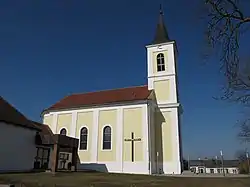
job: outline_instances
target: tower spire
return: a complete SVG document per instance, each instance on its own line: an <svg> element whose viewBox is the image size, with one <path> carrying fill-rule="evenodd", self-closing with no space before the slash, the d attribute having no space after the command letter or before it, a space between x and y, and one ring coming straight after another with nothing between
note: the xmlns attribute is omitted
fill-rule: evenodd
<svg viewBox="0 0 250 187"><path fill-rule="evenodd" d="M158 23L156 29L156 31L154 39L152 43L155 44L163 43L166 42L170 41L169 37L168 36L167 30L165 26L163 16L164 18L163 14L164 15L162 8L162 4L160 4L159 16Z"/></svg>

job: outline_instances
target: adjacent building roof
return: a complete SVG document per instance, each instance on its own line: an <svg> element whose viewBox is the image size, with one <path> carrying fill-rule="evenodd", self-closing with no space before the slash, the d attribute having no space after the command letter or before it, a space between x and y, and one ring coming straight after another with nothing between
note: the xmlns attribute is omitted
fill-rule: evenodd
<svg viewBox="0 0 250 187"><path fill-rule="evenodd" d="M111 90L107 90L95 92L84 93L74 94L67 96L53 105L47 109L44 110L46 111L53 110L66 109L84 107L95 105L103 105L113 103L117 103L133 101L147 100L151 92L152 91L148 90L148 85L143 85L145 86L130 87Z"/></svg>
<svg viewBox="0 0 250 187"><path fill-rule="evenodd" d="M207 168L211 168L222 167L222 163L221 160L207 159L209 160L190 160L189 166L190 164L191 168L193 166L203 166ZM223 166L226 167L238 167L239 165L239 160L223 160Z"/></svg>
<svg viewBox="0 0 250 187"><path fill-rule="evenodd" d="M66 135L54 134L48 125L47 125L32 121L34 124L42 129L39 133L38 131L35 138L36 145L41 146L50 146L50 147L55 144L57 144L60 146L60 150L68 152L72 148L77 148L79 144L79 139L67 136Z"/></svg>
<svg viewBox="0 0 250 187"><path fill-rule="evenodd" d="M23 127L32 129L36 130L40 130L40 128L36 126L29 120L20 112L16 109L10 104L0 96L0 121L4 122L7 124L17 125Z"/></svg>
<svg viewBox="0 0 250 187"><path fill-rule="evenodd" d="M204 161L202 160L190 160L189 162L189 166L204 166Z"/></svg>
<svg viewBox="0 0 250 187"><path fill-rule="evenodd" d="M54 144L54 140L53 137L54 135L52 131L48 125L43 124L36 122L32 121L33 125L34 124L39 128L41 128L41 131L38 133L39 137L36 137L37 139L36 143L40 145L50 145Z"/></svg>

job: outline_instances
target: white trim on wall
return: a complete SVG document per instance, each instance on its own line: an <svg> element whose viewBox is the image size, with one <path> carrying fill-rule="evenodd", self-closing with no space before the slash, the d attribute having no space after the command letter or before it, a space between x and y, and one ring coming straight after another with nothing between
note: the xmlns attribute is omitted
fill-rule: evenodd
<svg viewBox="0 0 250 187"><path fill-rule="evenodd" d="M70 136L72 137L76 137L76 133L77 119L77 113L75 110L72 114L72 120L70 128Z"/></svg>
<svg viewBox="0 0 250 187"><path fill-rule="evenodd" d="M94 108L90 108L80 109L76 109L72 110L70 109L66 111L52 111L48 113L50 114L70 114L68 113L72 114L74 112L80 113L85 112L93 112L97 110L113 110L121 108L123 109L130 108L135 108L142 107L147 104L147 101L143 101L146 103L140 104L135 104L120 106L105 106L97 108L98 107Z"/></svg>
<svg viewBox="0 0 250 187"><path fill-rule="evenodd" d="M152 74L148 75L148 78L154 78L156 80L165 80L165 77L168 76L168 77L175 76L175 74L170 72L165 73L167 74L160 74L156 75Z"/></svg>
<svg viewBox="0 0 250 187"><path fill-rule="evenodd" d="M172 162L176 162L177 161L176 156L177 146L176 148L177 144L176 129L177 124L176 123L175 115L175 111L173 108L170 112L169 118L170 116L171 120L170 118L171 126L171 132L172 130L171 134L172 148L172 158L173 158Z"/></svg>
<svg viewBox="0 0 250 187"><path fill-rule="evenodd" d="M173 41L169 41L171 42L166 42L158 44L152 44L146 45L146 48L155 48L162 49L162 46L163 48L165 44L166 45L175 44L177 42Z"/></svg>
<svg viewBox="0 0 250 187"><path fill-rule="evenodd" d="M123 109L121 108L120 107L117 111L117 119L116 136L116 160L119 165L120 163L120 170L122 173L123 167L123 138L124 140L123 135Z"/></svg>
<svg viewBox="0 0 250 187"><path fill-rule="evenodd" d="M142 114L143 120L142 118L143 124L142 123L143 127L142 126L143 133L143 137L146 139L142 142L144 142L143 146L144 152L144 159L146 166L148 169L148 173L150 173L149 158L150 149L149 144L149 131L148 127L149 129L148 113L148 106L146 105L142 108L143 112L143 116Z"/></svg>
<svg viewBox="0 0 250 187"><path fill-rule="evenodd" d="M98 109L93 111L93 126L92 130L93 128L91 135L92 140L91 143L92 143L91 148L91 159L93 163L97 163L98 157L98 152L99 146L98 147L99 136L98 128L99 116L99 111Z"/></svg>
<svg viewBox="0 0 250 187"><path fill-rule="evenodd" d="M163 107L165 108L159 107L159 110L162 112L170 112L174 109L178 107L177 106L175 107Z"/></svg>
<svg viewBox="0 0 250 187"><path fill-rule="evenodd" d="M92 112L96 110L109 110L121 108L135 108L140 107L146 104L147 104L147 100L141 100L139 101L127 102L123 102L119 103L109 104L97 106L90 106L83 108L84 107L74 108L76 109L53 110L49 111L45 114L43 115L48 115L56 113L57 114L65 114L72 113L76 111L77 112Z"/></svg>
<svg viewBox="0 0 250 187"><path fill-rule="evenodd" d="M179 172L181 172L181 163L180 163L182 159L180 153L181 149L180 148L181 143L180 145L179 129L180 131L179 127L178 110L176 107L174 110L173 108L173 118L176 123L175 124L176 128L175 126L175 132L173 134L175 138L176 148L176 158L175 156L178 166L177 165Z"/></svg>
<svg viewBox="0 0 250 187"><path fill-rule="evenodd" d="M49 114L44 114L43 117L49 117L51 115Z"/></svg>
<svg viewBox="0 0 250 187"><path fill-rule="evenodd" d="M152 53L147 52L147 58L148 64L147 62L148 68L148 78L152 73L153 75L153 65L154 64L150 63L149 62L152 57L151 58L152 54ZM148 83L149 89L152 89L149 84Z"/></svg>
<svg viewBox="0 0 250 187"><path fill-rule="evenodd" d="M53 133L55 134L57 129L57 128L58 114L52 114L53 118L52 116L52 127L51 128Z"/></svg>

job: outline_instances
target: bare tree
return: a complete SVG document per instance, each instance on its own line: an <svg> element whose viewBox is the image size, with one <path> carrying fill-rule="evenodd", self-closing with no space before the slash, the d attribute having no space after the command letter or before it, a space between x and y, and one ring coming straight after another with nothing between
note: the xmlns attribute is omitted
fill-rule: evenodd
<svg viewBox="0 0 250 187"><path fill-rule="evenodd" d="M239 170L241 171L238 171L242 174L246 174L249 173L249 168L248 159L246 153L247 153L246 150L241 150L237 151L235 155L236 157L239 161Z"/></svg>
<svg viewBox="0 0 250 187"><path fill-rule="evenodd" d="M238 135L241 141L244 142L250 142L250 119L248 118L244 119L242 119L239 123L240 131Z"/></svg>
<svg viewBox="0 0 250 187"><path fill-rule="evenodd" d="M225 86L223 89L223 94L220 99L238 103L248 107L250 107L250 58L247 58L249 52L244 54L241 50L240 43L244 40L244 36L250 36L249 30L250 26L250 12L248 7L250 7L250 0L204 0L205 4L203 11L205 12L205 20L206 26L205 33L208 50L206 51L212 52L216 52L217 55L219 55L220 66L219 67L225 78ZM247 138L246 140L250 141L250 125L249 120L244 120L241 124L242 129L240 134L239 134L241 138ZM210 52L207 57L211 55ZM249 132L242 132L247 130ZM249 45L250 48L250 42Z"/></svg>
<svg viewBox="0 0 250 187"><path fill-rule="evenodd" d="M245 161L247 159L246 155L246 151L244 150L239 150L237 151L236 151L235 155L236 159L237 159L241 162Z"/></svg>

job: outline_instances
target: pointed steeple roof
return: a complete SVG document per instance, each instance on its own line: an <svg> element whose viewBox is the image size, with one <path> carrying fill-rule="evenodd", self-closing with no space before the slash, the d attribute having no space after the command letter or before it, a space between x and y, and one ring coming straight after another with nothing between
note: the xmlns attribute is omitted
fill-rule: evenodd
<svg viewBox="0 0 250 187"><path fill-rule="evenodd" d="M171 41L169 38L166 27L165 28L164 19L162 7L160 4L160 11L158 23L156 29L156 31L154 39L152 43L153 44L158 44Z"/></svg>

